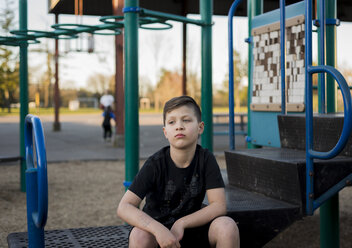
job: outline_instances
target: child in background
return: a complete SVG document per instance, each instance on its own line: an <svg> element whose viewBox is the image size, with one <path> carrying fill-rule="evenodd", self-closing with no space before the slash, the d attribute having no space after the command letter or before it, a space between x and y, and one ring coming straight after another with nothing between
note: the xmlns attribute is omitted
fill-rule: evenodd
<svg viewBox="0 0 352 248"><path fill-rule="evenodd" d="M164 124L163 131L170 145L161 149L148 159L119 203L117 213L124 221L133 226L129 236L129 247L186 247L239 247L239 233L238 228L234 220L226 216L226 204L224 186L219 167L214 156L211 152L197 144L199 136L203 133L204 124L201 120L201 112L199 107L192 97L182 96L170 100L164 105L163 118ZM202 203L206 193L209 205L202 209ZM146 196L146 201L143 211L139 209L139 205Z"/></svg>
<svg viewBox="0 0 352 248"><path fill-rule="evenodd" d="M104 119L103 120L102 126L103 128L103 137L105 142L110 142L111 140L112 132L111 123L111 119L114 119L116 122L116 119L111 107L112 106L108 106L107 108L106 106L102 115Z"/></svg>

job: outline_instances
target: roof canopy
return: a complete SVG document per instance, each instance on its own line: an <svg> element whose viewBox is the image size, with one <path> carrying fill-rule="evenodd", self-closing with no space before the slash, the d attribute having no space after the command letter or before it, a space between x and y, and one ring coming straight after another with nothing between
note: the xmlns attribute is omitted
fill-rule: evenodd
<svg viewBox="0 0 352 248"><path fill-rule="evenodd" d="M64 14L75 14L75 2L83 1L83 15L95 15L100 16L113 15L112 0L49 0L49 13ZM140 7L153 10L180 15L191 14L199 14L199 0L139 0ZM337 3L337 15L340 20L351 22L352 20L352 1L346 0L339 0ZM213 0L213 5L214 15L227 15L230 7L234 0ZM279 8L279 0L264 0L264 12L265 12ZM247 1L243 1L237 9L236 16L247 16ZM286 0L286 5L292 4L298 2L297 0Z"/></svg>

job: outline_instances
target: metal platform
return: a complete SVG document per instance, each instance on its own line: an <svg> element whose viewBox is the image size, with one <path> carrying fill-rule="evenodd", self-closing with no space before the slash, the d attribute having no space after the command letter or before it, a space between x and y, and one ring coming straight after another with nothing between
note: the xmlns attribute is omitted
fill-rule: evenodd
<svg viewBox="0 0 352 248"><path fill-rule="evenodd" d="M301 210L299 205L292 204L268 197L262 194L253 192L230 185L226 185L225 191L227 203L227 215L235 220L239 228L241 240L241 247L246 247L251 248L262 247L271 240L279 233L282 231L295 221L302 218ZM208 204L207 199L205 199L204 204Z"/></svg>
<svg viewBox="0 0 352 248"><path fill-rule="evenodd" d="M268 197L267 197L262 194L257 193L249 191L243 189L228 185L225 190L227 202L227 209L228 213L237 212L261 211L272 210L279 210L288 209L297 210L299 213L300 206L281 201Z"/></svg>
<svg viewBox="0 0 352 248"><path fill-rule="evenodd" d="M128 235L131 229L131 226L125 225L118 226L94 227L72 229L54 230L45 231L45 246L48 248L54 247L67 248L75 247L76 248L89 248L124 247L128 247ZM22 232L20 233L12 233L8 235L7 239L9 248L24 248L28 247L28 239L27 232Z"/></svg>
<svg viewBox="0 0 352 248"><path fill-rule="evenodd" d="M241 150L225 152L227 163L227 168L229 184L235 186L251 191L260 193L272 198L285 201L294 204L305 206L305 151L285 148L260 148L262 149ZM318 197L345 177L352 172L352 158L345 156L338 156L329 160L322 160L316 159L314 173L315 173L314 188L315 196Z"/></svg>

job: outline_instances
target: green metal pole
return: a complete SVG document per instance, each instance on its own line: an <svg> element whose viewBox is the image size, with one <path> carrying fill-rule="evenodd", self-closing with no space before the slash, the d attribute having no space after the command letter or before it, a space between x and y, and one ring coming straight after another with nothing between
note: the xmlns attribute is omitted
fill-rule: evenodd
<svg viewBox="0 0 352 248"><path fill-rule="evenodd" d="M320 207L320 244L322 248L333 248L340 247L339 222L339 197L338 192L335 196L330 199ZM326 64L330 65L335 67L336 63L336 25L326 25ZM335 80L329 75L327 75L326 90L326 103L327 113L332 113L336 112L336 87ZM325 1L326 18L337 18L337 0L332 0L330 1Z"/></svg>
<svg viewBox="0 0 352 248"><path fill-rule="evenodd" d="M322 101L324 100L325 103L325 99L323 99L322 100L322 96L320 93L323 86L322 84L325 83L326 79L325 81L325 74L319 74L318 77L317 93L318 97L318 112L321 113L326 113L325 107L326 106L322 107ZM318 64L320 65L321 56L325 56L326 52L326 47L323 54L322 55L320 51L322 45L320 41L320 38L318 38L317 45L317 56ZM316 1L317 5L317 16L319 20L321 19L320 12L320 1ZM318 30L318 37L322 36L321 35L321 28L318 27L317 32ZM324 81L323 81L321 77L323 77L324 79ZM323 44L324 46L325 47L325 44ZM326 39L326 34L325 37ZM325 91L326 93L326 88Z"/></svg>
<svg viewBox="0 0 352 248"><path fill-rule="evenodd" d="M250 106L252 95L251 88L252 90L252 58L251 60L252 54L252 46L253 45L249 44L248 49L248 88L247 97L248 101L247 106L247 133L248 137L251 137L251 115ZM255 16L263 13L263 1L261 0L248 0L247 3L248 28L248 37L251 37L252 21L253 16ZM247 148L255 148L259 146L253 144L251 142L247 143Z"/></svg>
<svg viewBox="0 0 352 248"><path fill-rule="evenodd" d="M327 65L336 66L336 25L326 25L326 63ZM327 76L327 85L326 89L327 97L327 113L336 113L337 100L336 96L337 92L336 88L337 89L335 81L329 73ZM337 0L326 1L326 18L330 18L335 19L337 18Z"/></svg>
<svg viewBox="0 0 352 248"><path fill-rule="evenodd" d="M139 169L139 119L138 104L139 100L138 93L138 13L134 12L126 12L124 15L125 25L124 32L125 43L124 45L125 51L125 115L125 173L126 188L128 187L128 183L132 182ZM137 0L125 0L125 7L139 7L139 1Z"/></svg>
<svg viewBox="0 0 352 248"><path fill-rule="evenodd" d="M20 188L22 192L26 191L25 173L26 169L25 151L24 132L25 118L28 113L28 48L27 50L28 45L27 41L21 41L19 46L20 50L20 154L22 158L21 160L20 173ZM19 0L19 26L20 30L27 30L27 0Z"/></svg>
<svg viewBox="0 0 352 248"><path fill-rule="evenodd" d="M205 129L201 139L201 143L203 147L213 151L213 113L212 109L213 105L212 94L212 28L211 24L212 24L213 1L209 0L200 0L200 10L201 20L207 24L201 28L201 58L202 62L201 73L202 76L201 81L201 98L202 118L205 124Z"/></svg>

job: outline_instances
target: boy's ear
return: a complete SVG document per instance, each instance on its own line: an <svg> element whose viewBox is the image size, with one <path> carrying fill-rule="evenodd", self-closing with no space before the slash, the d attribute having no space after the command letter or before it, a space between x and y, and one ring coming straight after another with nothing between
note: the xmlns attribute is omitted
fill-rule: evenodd
<svg viewBox="0 0 352 248"><path fill-rule="evenodd" d="M203 121L199 123L198 126L198 134L201 135L204 131L204 125L205 125Z"/></svg>
<svg viewBox="0 0 352 248"><path fill-rule="evenodd" d="M163 127L163 132L166 139L167 139L167 134L166 129L167 128Z"/></svg>

